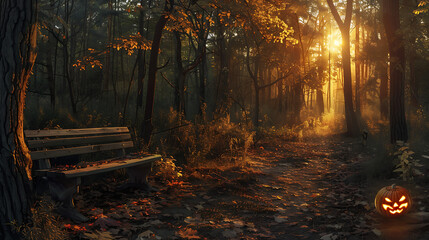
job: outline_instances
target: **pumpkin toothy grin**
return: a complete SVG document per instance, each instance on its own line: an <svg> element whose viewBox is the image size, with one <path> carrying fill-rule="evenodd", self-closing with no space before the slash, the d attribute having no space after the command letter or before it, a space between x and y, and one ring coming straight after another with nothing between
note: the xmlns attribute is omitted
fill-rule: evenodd
<svg viewBox="0 0 429 240"><path fill-rule="evenodd" d="M399 209L395 210L390 210L388 211L392 214L394 214L398 213L398 214L402 212L404 210L402 209Z"/></svg>

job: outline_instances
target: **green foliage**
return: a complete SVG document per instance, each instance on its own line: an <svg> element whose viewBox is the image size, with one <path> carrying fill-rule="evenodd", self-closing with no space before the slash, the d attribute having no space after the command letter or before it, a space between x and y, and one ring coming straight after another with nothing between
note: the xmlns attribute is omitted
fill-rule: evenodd
<svg viewBox="0 0 429 240"><path fill-rule="evenodd" d="M67 238L67 234L62 228L57 216L53 214L54 209L55 205L50 198L46 196L42 196L42 198L36 203L35 207L31 209L32 216L31 223L25 225L17 226L16 222L12 222L12 225L16 231L20 233L24 240L61 240Z"/></svg>
<svg viewBox="0 0 429 240"><path fill-rule="evenodd" d="M397 145L397 149L398 148L394 154L394 162L395 160L396 167L394 171L395 172L399 173L403 180L405 181L409 181L413 180L415 176L423 174L416 168L422 166L419 162L418 160L413 158L414 152L410 150L408 146L405 146L403 142L398 141Z"/></svg>

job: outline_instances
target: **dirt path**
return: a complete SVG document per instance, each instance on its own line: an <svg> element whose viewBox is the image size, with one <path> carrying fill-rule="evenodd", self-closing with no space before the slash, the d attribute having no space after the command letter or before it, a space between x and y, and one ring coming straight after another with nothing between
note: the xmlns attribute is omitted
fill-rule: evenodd
<svg viewBox="0 0 429 240"><path fill-rule="evenodd" d="M104 235L112 239L303 239L378 239L381 232L373 227L375 219L371 196L366 191L367 185L359 176L359 162L367 156L360 151L360 143L338 137L333 137L301 142L291 142L276 138L270 138L260 141L254 149L249 152L246 167L226 166L199 168L185 174L189 175L186 182L173 182L147 197L138 191L119 193L110 189L115 184L107 184L107 188L103 194L103 199L116 199L109 203L97 197L81 199L82 206L96 206L87 213L93 216L92 223L77 225L85 230L75 230L75 236L86 238ZM93 195L93 190L88 189L87 195ZM71 232L74 226L70 225Z"/></svg>

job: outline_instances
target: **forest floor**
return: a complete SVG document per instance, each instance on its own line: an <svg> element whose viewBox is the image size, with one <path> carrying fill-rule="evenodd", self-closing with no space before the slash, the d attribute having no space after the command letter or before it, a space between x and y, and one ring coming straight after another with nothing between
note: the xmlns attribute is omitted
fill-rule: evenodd
<svg viewBox="0 0 429 240"><path fill-rule="evenodd" d="M137 190L131 190L127 192L118 192L113 189L120 183L111 178L83 187L76 199L76 207L92 219L88 223L76 224L65 221L64 226L74 239L245 239L381 239L429 239L429 219L426 213L412 214L405 219L386 220L376 215L372 201L378 189L388 183L380 181L368 181L363 172L362 163L375 155L375 149L362 146L360 141L337 135L305 139L301 142L289 141L276 137L267 137L257 142L254 148L248 151L246 164L240 166L229 164L218 166L185 169L183 179L166 184L154 183L160 190L149 195ZM420 194L414 200L416 209L421 212L428 211L429 201L428 185L416 187Z"/></svg>

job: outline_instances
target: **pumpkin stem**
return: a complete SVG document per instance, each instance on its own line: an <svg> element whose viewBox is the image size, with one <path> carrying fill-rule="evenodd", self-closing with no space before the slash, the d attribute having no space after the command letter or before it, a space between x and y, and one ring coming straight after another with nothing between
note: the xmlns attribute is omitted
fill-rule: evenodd
<svg viewBox="0 0 429 240"><path fill-rule="evenodd" d="M392 184L391 188L394 189L396 188L396 184Z"/></svg>

